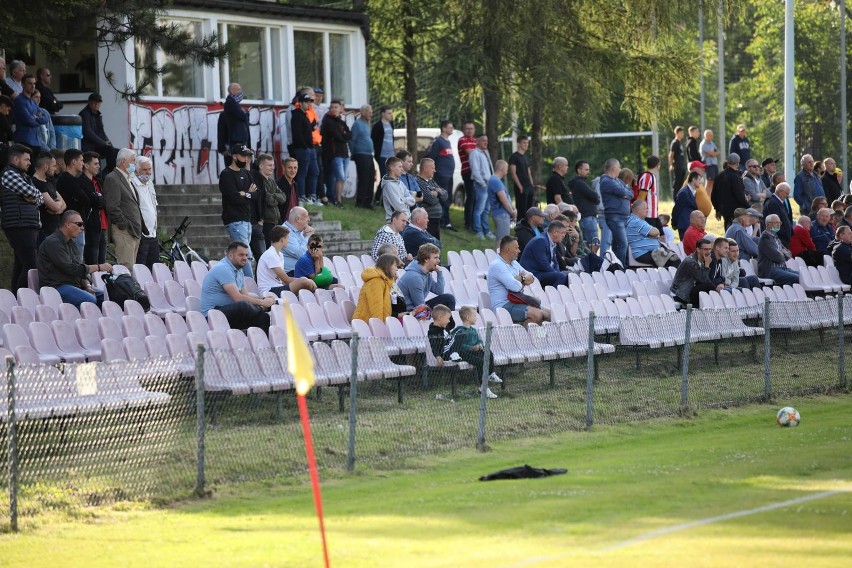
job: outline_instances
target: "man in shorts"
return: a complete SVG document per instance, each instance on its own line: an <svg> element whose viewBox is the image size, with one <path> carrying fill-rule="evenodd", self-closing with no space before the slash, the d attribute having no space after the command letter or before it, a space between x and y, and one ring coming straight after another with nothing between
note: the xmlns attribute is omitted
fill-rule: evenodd
<svg viewBox="0 0 852 568"><path fill-rule="evenodd" d="M257 268L257 282L260 293L264 295L270 293L280 297L281 292L288 290L296 294L302 289L307 289L313 292L316 288L316 284L309 278L296 278L288 276L283 267L284 260L281 252L287 245L290 232L285 226L276 225L271 229L270 234L271 245L260 257Z"/></svg>
<svg viewBox="0 0 852 568"><path fill-rule="evenodd" d="M512 235L501 238L498 255L489 267L487 278L489 294L492 306L494 310L501 307L507 310L511 316L513 321L524 324L531 323L539 324L543 321L551 319L549 311L524 304L511 303L508 298L509 292L521 292L525 287L535 281L533 275L525 271L517 261L520 251L517 238Z"/></svg>

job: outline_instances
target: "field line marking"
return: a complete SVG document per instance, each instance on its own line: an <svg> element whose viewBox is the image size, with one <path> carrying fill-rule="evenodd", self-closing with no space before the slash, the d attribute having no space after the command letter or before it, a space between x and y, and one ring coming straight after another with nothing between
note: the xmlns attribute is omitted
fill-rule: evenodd
<svg viewBox="0 0 852 568"><path fill-rule="evenodd" d="M801 497L794 499L749 509L697 520L651 531L612 545L603 549L605 551L611 551L621 549L642 542L688 529L752 515L829 497L849 491L849 487L844 489L827 491Z"/></svg>

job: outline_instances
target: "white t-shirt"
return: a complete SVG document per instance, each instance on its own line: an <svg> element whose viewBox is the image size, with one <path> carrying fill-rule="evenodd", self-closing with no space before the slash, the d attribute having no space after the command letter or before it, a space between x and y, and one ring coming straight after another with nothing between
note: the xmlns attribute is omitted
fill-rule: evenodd
<svg viewBox="0 0 852 568"><path fill-rule="evenodd" d="M261 294L265 294L272 288L280 286L283 284L279 279L274 271L275 268L280 268L283 272L283 255L274 248L271 245L261 256L257 265L256 274L257 284Z"/></svg>

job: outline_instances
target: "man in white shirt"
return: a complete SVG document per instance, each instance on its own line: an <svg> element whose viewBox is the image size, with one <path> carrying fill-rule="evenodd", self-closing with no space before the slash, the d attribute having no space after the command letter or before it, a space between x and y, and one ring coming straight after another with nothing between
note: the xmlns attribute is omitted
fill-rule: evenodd
<svg viewBox="0 0 852 568"><path fill-rule="evenodd" d="M147 157L139 155L136 159L136 169L132 182L138 194L140 210L144 224L136 259L136 264L143 264L152 270L153 264L160 261L160 244L157 238L157 200L153 180L152 161Z"/></svg>
<svg viewBox="0 0 852 568"><path fill-rule="evenodd" d="M295 278L288 276L284 269L284 258L281 251L287 246L290 230L283 226L276 226L271 229L270 234L271 245L261 256L258 263L256 272L257 284L261 295L271 293L278 297L282 291L290 291L296 294L302 289L307 289L313 292L316 288L316 284L309 278Z"/></svg>

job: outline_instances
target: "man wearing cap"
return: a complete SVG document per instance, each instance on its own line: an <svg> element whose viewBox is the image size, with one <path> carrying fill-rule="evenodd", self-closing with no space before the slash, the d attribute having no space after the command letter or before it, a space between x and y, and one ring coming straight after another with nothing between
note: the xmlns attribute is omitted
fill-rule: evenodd
<svg viewBox="0 0 852 568"><path fill-rule="evenodd" d="M517 237L520 250L522 252L525 246L534 238L542 234L542 229L545 219L545 214L537 207L530 207L527 211L524 219L517 223L515 230L515 236Z"/></svg>
<svg viewBox="0 0 852 568"><path fill-rule="evenodd" d="M799 282L799 272L788 269L784 264L792 257L789 250L783 246L777 235L781 227L782 222L778 215L770 214L765 217L766 229L762 234L759 241L758 268L758 277L774 280L776 285L791 285ZM781 188L782 183L776 190Z"/></svg>
<svg viewBox="0 0 852 568"><path fill-rule="evenodd" d="M100 109L103 98L97 93L91 93L88 98L88 104L78 113L82 120L82 127L83 135L81 146L83 152L92 151L96 152L107 161L105 174L115 168L118 149L114 148L112 143L105 132L103 118Z"/></svg>
<svg viewBox="0 0 852 568"><path fill-rule="evenodd" d="M804 214L808 213L814 198L825 195L821 181L814 169L815 160L810 154L806 154L801 157L800 163L802 168L795 178L793 188L793 197L800 207L800 212Z"/></svg>
<svg viewBox="0 0 852 568"><path fill-rule="evenodd" d="M242 269L246 276L253 276L252 264L253 256L250 247L252 235L252 212L254 200L260 196L256 194L257 188L248 169L253 153L245 144L235 144L230 150L233 159L230 165L220 173L219 182L219 188L222 195L222 219L231 241L243 243L249 249L248 261Z"/></svg>
<svg viewBox="0 0 852 568"><path fill-rule="evenodd" d="M682 126L676 126L674 130L674 138L670 146L670 150L668 155L669 169L673 191L676 191L682 187L686 173L686 160L682 141L684 134L684 130ZM651 206L649 202L649 210L652 217L656 206Z"/></svg>
<svg viewBox="0 0 852 568"><path fill-rule="evenodd" d="M792 237L792 211L788 199L790 191L790 186L785 182L777 184L774 194L764 204L763 213L765 218L773 214L778 216L780 223L780 228L777 232L777 237L784 246L789 246L791 235Z"/></svg>
<svg viewBox="0 0 852 568"><path fill-rule="evenodd" d="M734 210L739 207L746 208L750 206L746 196L743 182L739 168L741 158L737 153L730 153L727 160L727 166L724 171L720 173L715 182L715 186L710 198L716 211L716 218L724 218L724 226L726 230L732 223Z"/></svg>
<svg viewBox="0 0 852 568"><path fill-rule="evenodd" d="M821 178L821 181L825 195L829 203L839 198L842 192L841 183L842 177L838 175L842 173L836 166L835 160L829 157L824 159L825 171Z"/></svg>
<svg viewBox="0 0 852 568"><path fill-rule="evenodd" d="M747 198L751 207L761 212L763 203L769 195L768 187L764 186L760 175L760 166L756 160L750 159L746 164L746 171L742 179Z"/></svg>
<svg viewBox="0 0 852 568"><path fill-rule="evenodd" d="M732 136L729 145L729 154L737 154L740 160L737 164L739 170L742 174L744 168L740 165L747 163L750 158L750 142L746 134L746 128L744 124L739 124L737 127L736 134Z"/></svg>
<svg viewBox="0 0 852 568"><path fill-rule="evenodd" d="M314 101L312 89L303 89L297 93L293 109L291 113L292 155L298 162L298 169L296 181L299 199L312 204L319 204L316 198L317 180L319 175L316 147L322 141L318 123L312 110L312 105Z"/></svg>
<svg viewBox="0 0 852 568"><path fill-rule="evenodd" d="M699 170L693 170L688 175L686 185L677 193L673 210L672 224L679 234L680 240L683 241L684 235L690 224L690 217L693 211L698 210L696 199L696 195L701 182L702 176Z"/></svg>
<svg viewBox="0 0 852 568"><path fill-rule="evenodd" d="M731 225L725 233L725 237L733 240L737 243L739 252L739 259L746 260L750 260L757 257L758 251L758 238L749 235L748 228L758 223L762 215L754 209L749 209L739 208L734 211L734 219Z"/></svg>
<svg viewBox="0 0 852 568"><path fill-rule="evenodd" d="M706 179L707 177L706 189L708 196L712 196L713 184L718 172L718 161L719 151L713 140L714 134L712 130L706 129L703 134L704 138L700 145L701 161L706 165Z"/></svg>
<svg viewBox="0 0 852 568"><path fill-rule="evenodd" d="M770 190L775 186L772 182L772 176L776 173L777 167L777 161L773 158L770 157L763 160L761 164L762 170L761 179L765 187Z"/></svg>

